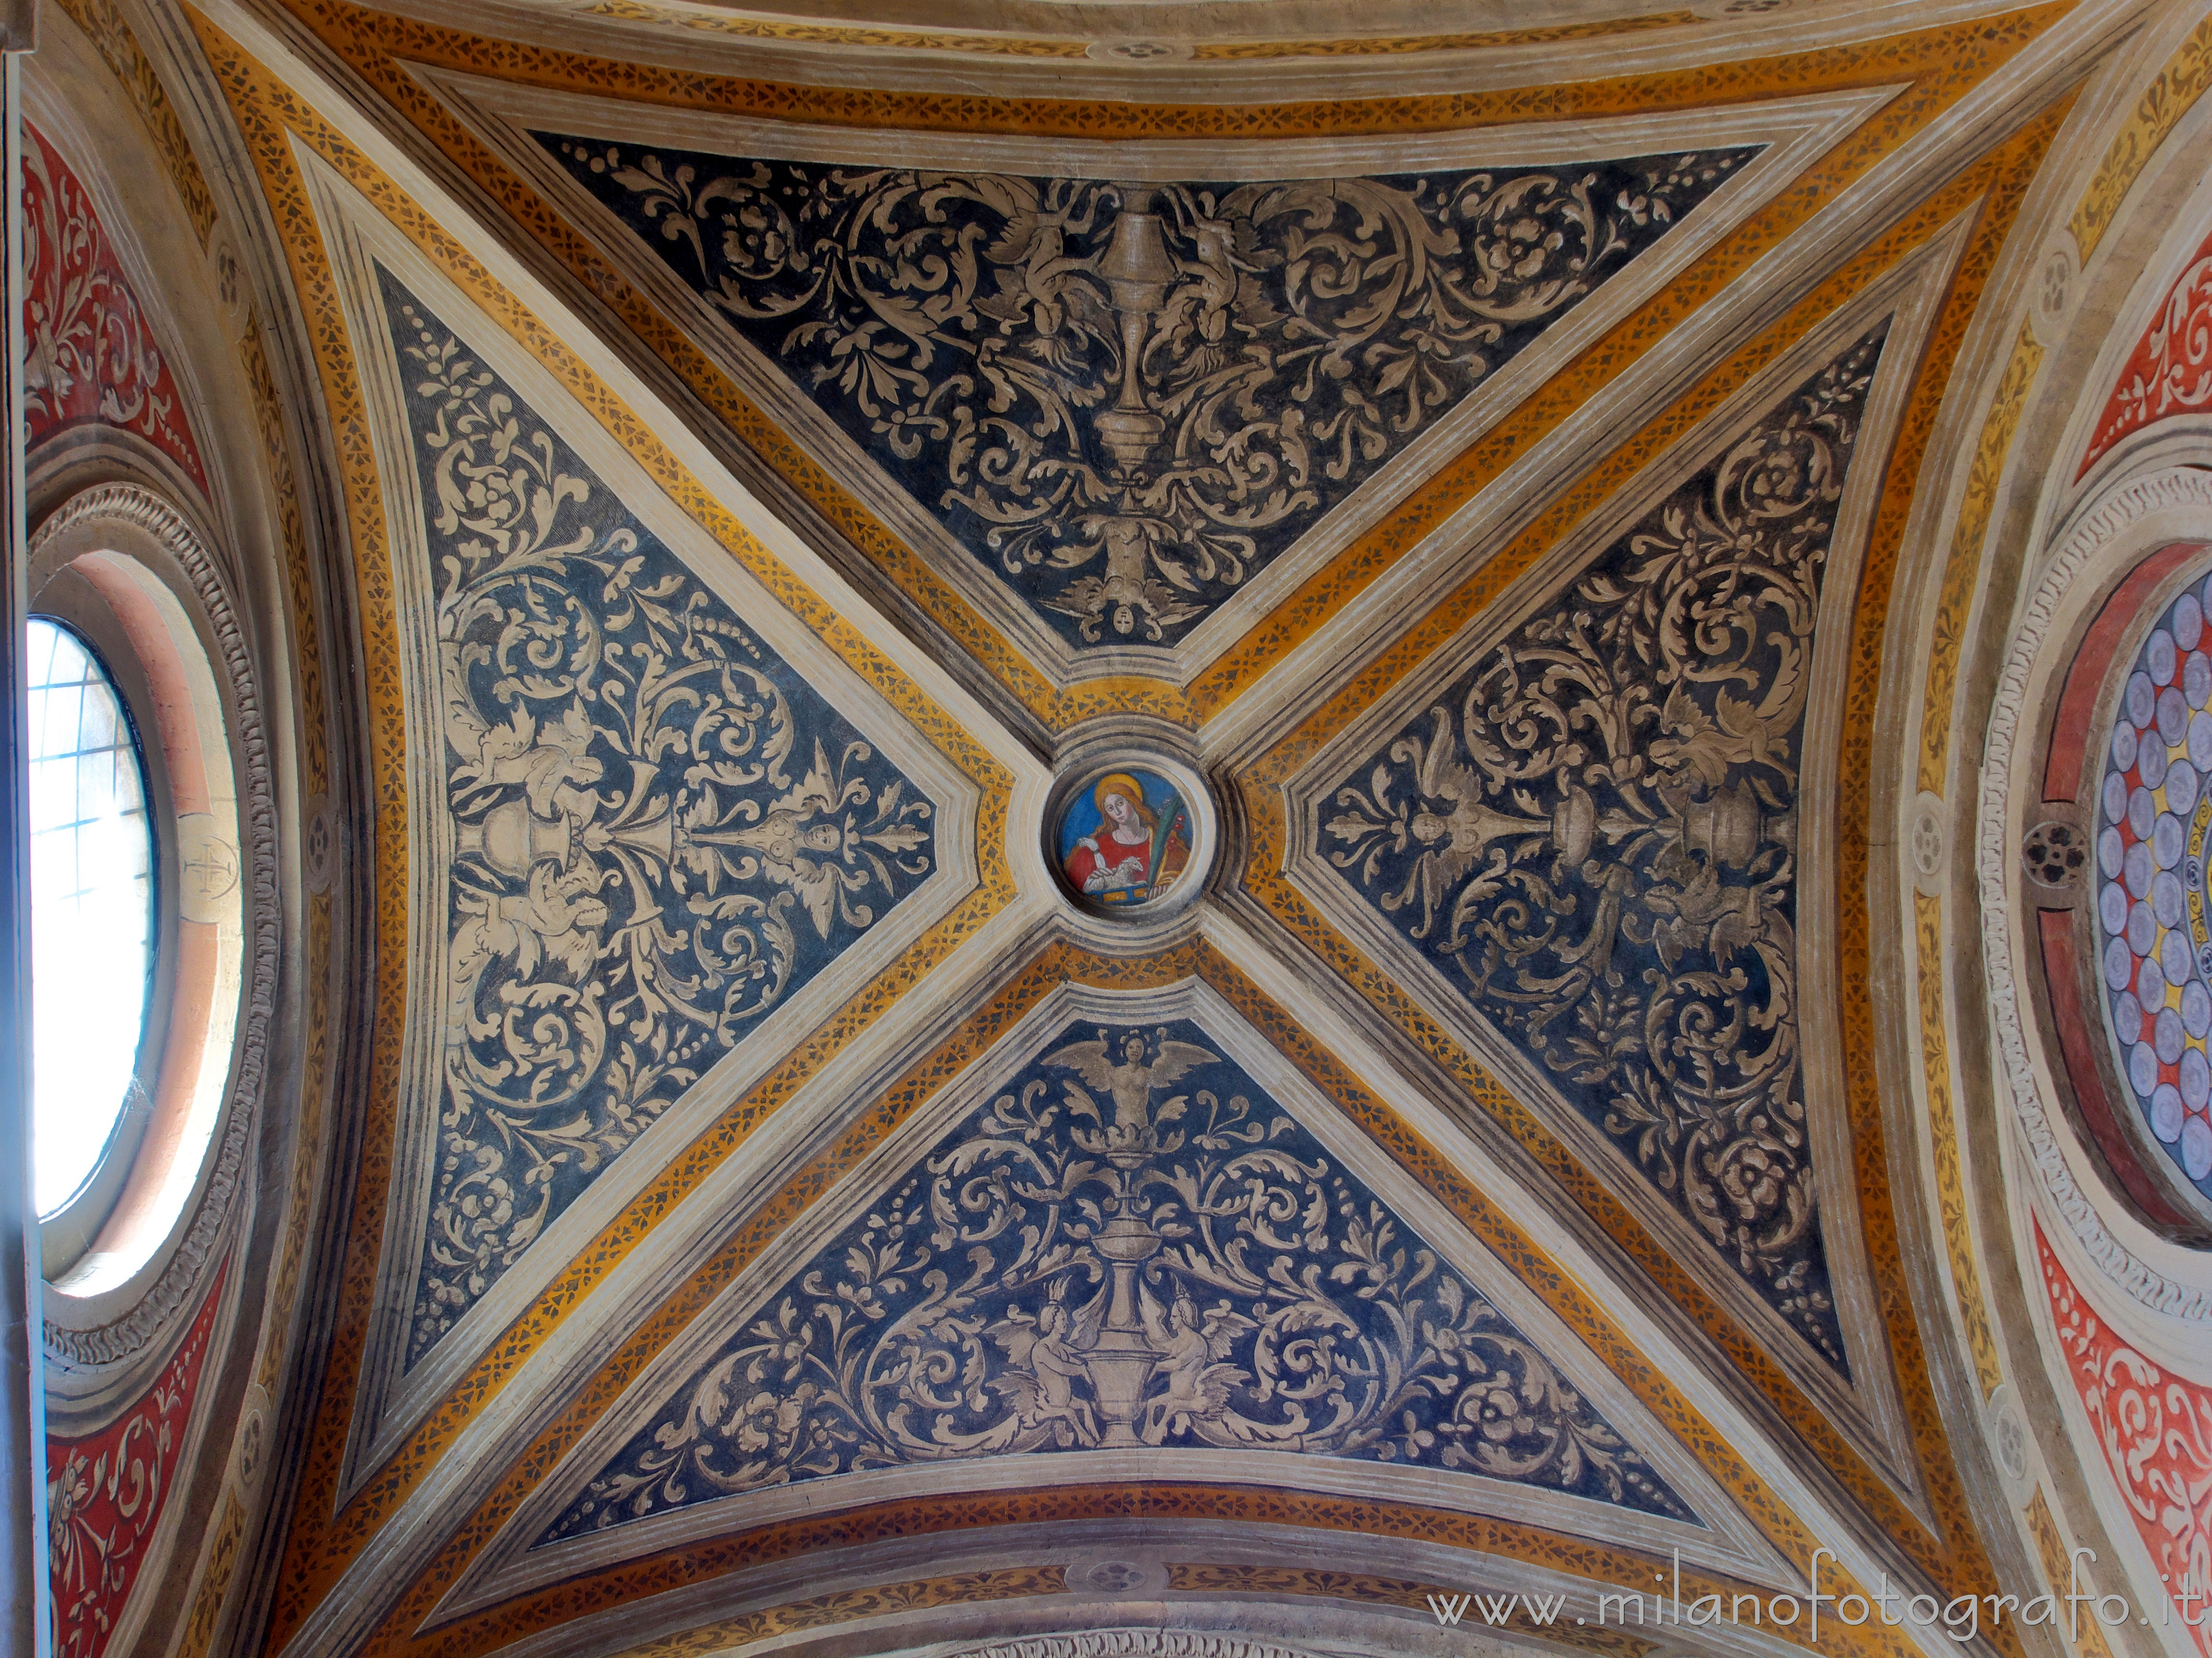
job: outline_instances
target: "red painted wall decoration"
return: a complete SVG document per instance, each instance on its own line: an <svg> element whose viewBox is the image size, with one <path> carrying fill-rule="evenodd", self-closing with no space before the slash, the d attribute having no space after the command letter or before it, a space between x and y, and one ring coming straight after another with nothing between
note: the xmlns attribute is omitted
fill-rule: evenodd
<svg viewBox="0 0 2212 1658"><path fill-rule="evenodd" d="M2039 1260L2071 1379L2103 1449L2107 1467L2135 1521L2139 1535L2171 1592L2179 1595L2185 1584L2196 1593L2192 1601L2168 1603L2162 1613L2176 1625L2192 1625L2197 1648L2212 1658L2212 1614L2205 1598L2212 1593L2212 1388L2172 1374L2142 1354L2111 1329L2087 1303L2049 1247L2039 1224L2035 1231ZM2160 1618L2158 1609L2145 1609L2144 1616Z"/></svg>
<svg viewBox="0 0 2212 1658"><path fill-rule="evenodd" d="M114 1423L99 1433L76 1439L48 1437L49 1564L56 1658L100 1658L145 1560L145 1549L170 1494L228 1272L225 1264L178 1351L147 1395Z"/></svg>
<svg viewBox="0 0 2212 1658"><path fill-rule="evenodd" d="M184 470L204 494L208 489L204 467L171 370L154 343L144 313L83 185L37 128L26 122L22 174L26 296L26 443L30 450L67 429L95 423L129 430L149 440Z"/></svg>
<svg viewBox="0 0 2212 1658"><path fill-rule="evenodd" d="M2212 238L2207 238L2176 279L2121 372L2077 474L2078 478L2124 436L2168 417L2212 406Z"/></svg>

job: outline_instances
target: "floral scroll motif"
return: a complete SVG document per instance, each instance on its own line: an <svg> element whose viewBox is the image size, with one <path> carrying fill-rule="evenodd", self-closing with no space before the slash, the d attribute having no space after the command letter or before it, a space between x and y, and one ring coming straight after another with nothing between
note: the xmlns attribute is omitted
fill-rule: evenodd
<svg viewBox="0 0 2212 1658"><path fill-rule="evenodd" d="M1243 184L1137 184L746 161L541 134L538 140L969 550L1073 644L1172 643L1544 330L1656 241L1757 152L1752 148L1564 166Z"/></svg>
<svg viewBox="0 0 2212 1658"><path fill-rule="evenodd" d="M1366 757L1320 805L1320 845L1399 934L1448 969L1461 993L1511 1039L1838 1370L1846 1370L1816 1208L1798 1040L1796 806L1813 639L1835 516L1887 325L1856 343L1584 568L1564 594L1451 683L1419 717Z"/></svg>
<svg viewBox="0 0 2212 1658"><path fill-rule="evenodd" d="M2119 374L2079 469L2077 477L2126 437L2162 420L2212 408L2212 238L2208 238L2177 276Z"/></svg>
<svg viewBox="0 0 2212 1658"><path fill-rule="evenodd" d="M2037 1224L2037 1248L2060 1348L2107 1466L2148 1555L2172 1594L2194 1590L2194 1604L2177 1600L2164 1616L2190 1625L2197 1649L2212 1658L2212 1387L2177 1377L2131 1346L2086 1303Z"/></svg>
<svg viewBox="0 0 2212 1658"><path fill-rule="evenodd" d="M786 1000L923 879L931 867L933 806L904 776L660 544L495 376L386 274L385 300L403 354L429 536L446 785L457 851L448 889L449 1001L443 1013L440 1154L407 1357L417 1360L572 1200L763 1016Z"/></svg>
<svg viewBox="0 0 2212 1658"><path fill-rule="evenodd" d="M1187 1020L1147 1029L1074 1026L908 1169L894 1186L761 1303L747 1324L690 1377L544 1534L545 1542L744 1491L876 1467L1004 1454L1139 1446L1268 1449L1464 1470L1679 1519L1691 1517L1680 1501L1546 1356Z"/></svg>
<svg viewBox="0 0 2212 1658"><path fill-rule="evenodd" d="M55 1658L101 1658L144 1563L143 1546L155 1528L169 1497L222 1297L227 1267L219 1271L183 1340L148 1394L108 1428L79 1439L50 1436L47 1442L48 1552Z"/></svg>
<svg viewBox="0 0 2212 1658"><path fill-rule="evenodd" d="M32 449L62 432L81 425L101 424L132 432L166 454L205 493L209 483L173 374L154 340L146 316L85 188L40 131L26 123L22 167L26 446Z"/></svg>

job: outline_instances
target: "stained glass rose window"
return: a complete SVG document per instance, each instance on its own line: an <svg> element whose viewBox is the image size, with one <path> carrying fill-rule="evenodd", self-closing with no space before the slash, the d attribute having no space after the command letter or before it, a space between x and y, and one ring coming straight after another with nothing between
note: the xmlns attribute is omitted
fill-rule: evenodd
<svg viewBox="0 0 2212 1658"><path fill-rule="evenodd" d="M2098 924L2104 1004L2119 1068L2154 1135L2195 1184L2212 1196L2212 1060L2206 1040L2212 1029L2212 928L2205 902L2205 860L2212 814L2212 629L2206 624L2212 580L2176 598L2144 642L2120 693L2108 738L2098 812Z"/></svg>

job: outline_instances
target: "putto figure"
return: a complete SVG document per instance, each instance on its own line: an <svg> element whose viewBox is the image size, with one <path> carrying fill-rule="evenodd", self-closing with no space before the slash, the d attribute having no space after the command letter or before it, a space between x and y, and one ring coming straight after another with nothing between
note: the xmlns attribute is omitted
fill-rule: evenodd
<svg viewBox="0 0 2212 1658"><path fill-rule="evenodd" d="M1188 816L1179 797L1162 779L1152 778L1149 799L1146 782L1133 773L1115 772L1101 778L1090 794L1095 823L1079 801L1071 807L1061 828L1063 867L1074 889L1097 902L1122 905L1141 904L1170 890L1186 871L1190 855Z"/></svg>

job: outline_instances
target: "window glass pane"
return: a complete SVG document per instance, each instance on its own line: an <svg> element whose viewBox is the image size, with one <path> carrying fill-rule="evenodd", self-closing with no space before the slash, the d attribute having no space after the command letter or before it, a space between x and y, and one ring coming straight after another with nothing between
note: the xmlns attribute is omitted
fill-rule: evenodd
<svg viewBox="0 0 2212 1658"><path fill-rule="evenodd" d="M28 623L32 920L33 930L35 1194L41 1217L57 1212L80 1190L96 1168L132 1090L153 954L153 847L138 749L119 697L103 665L73 631L44 617Z"/></svg>

